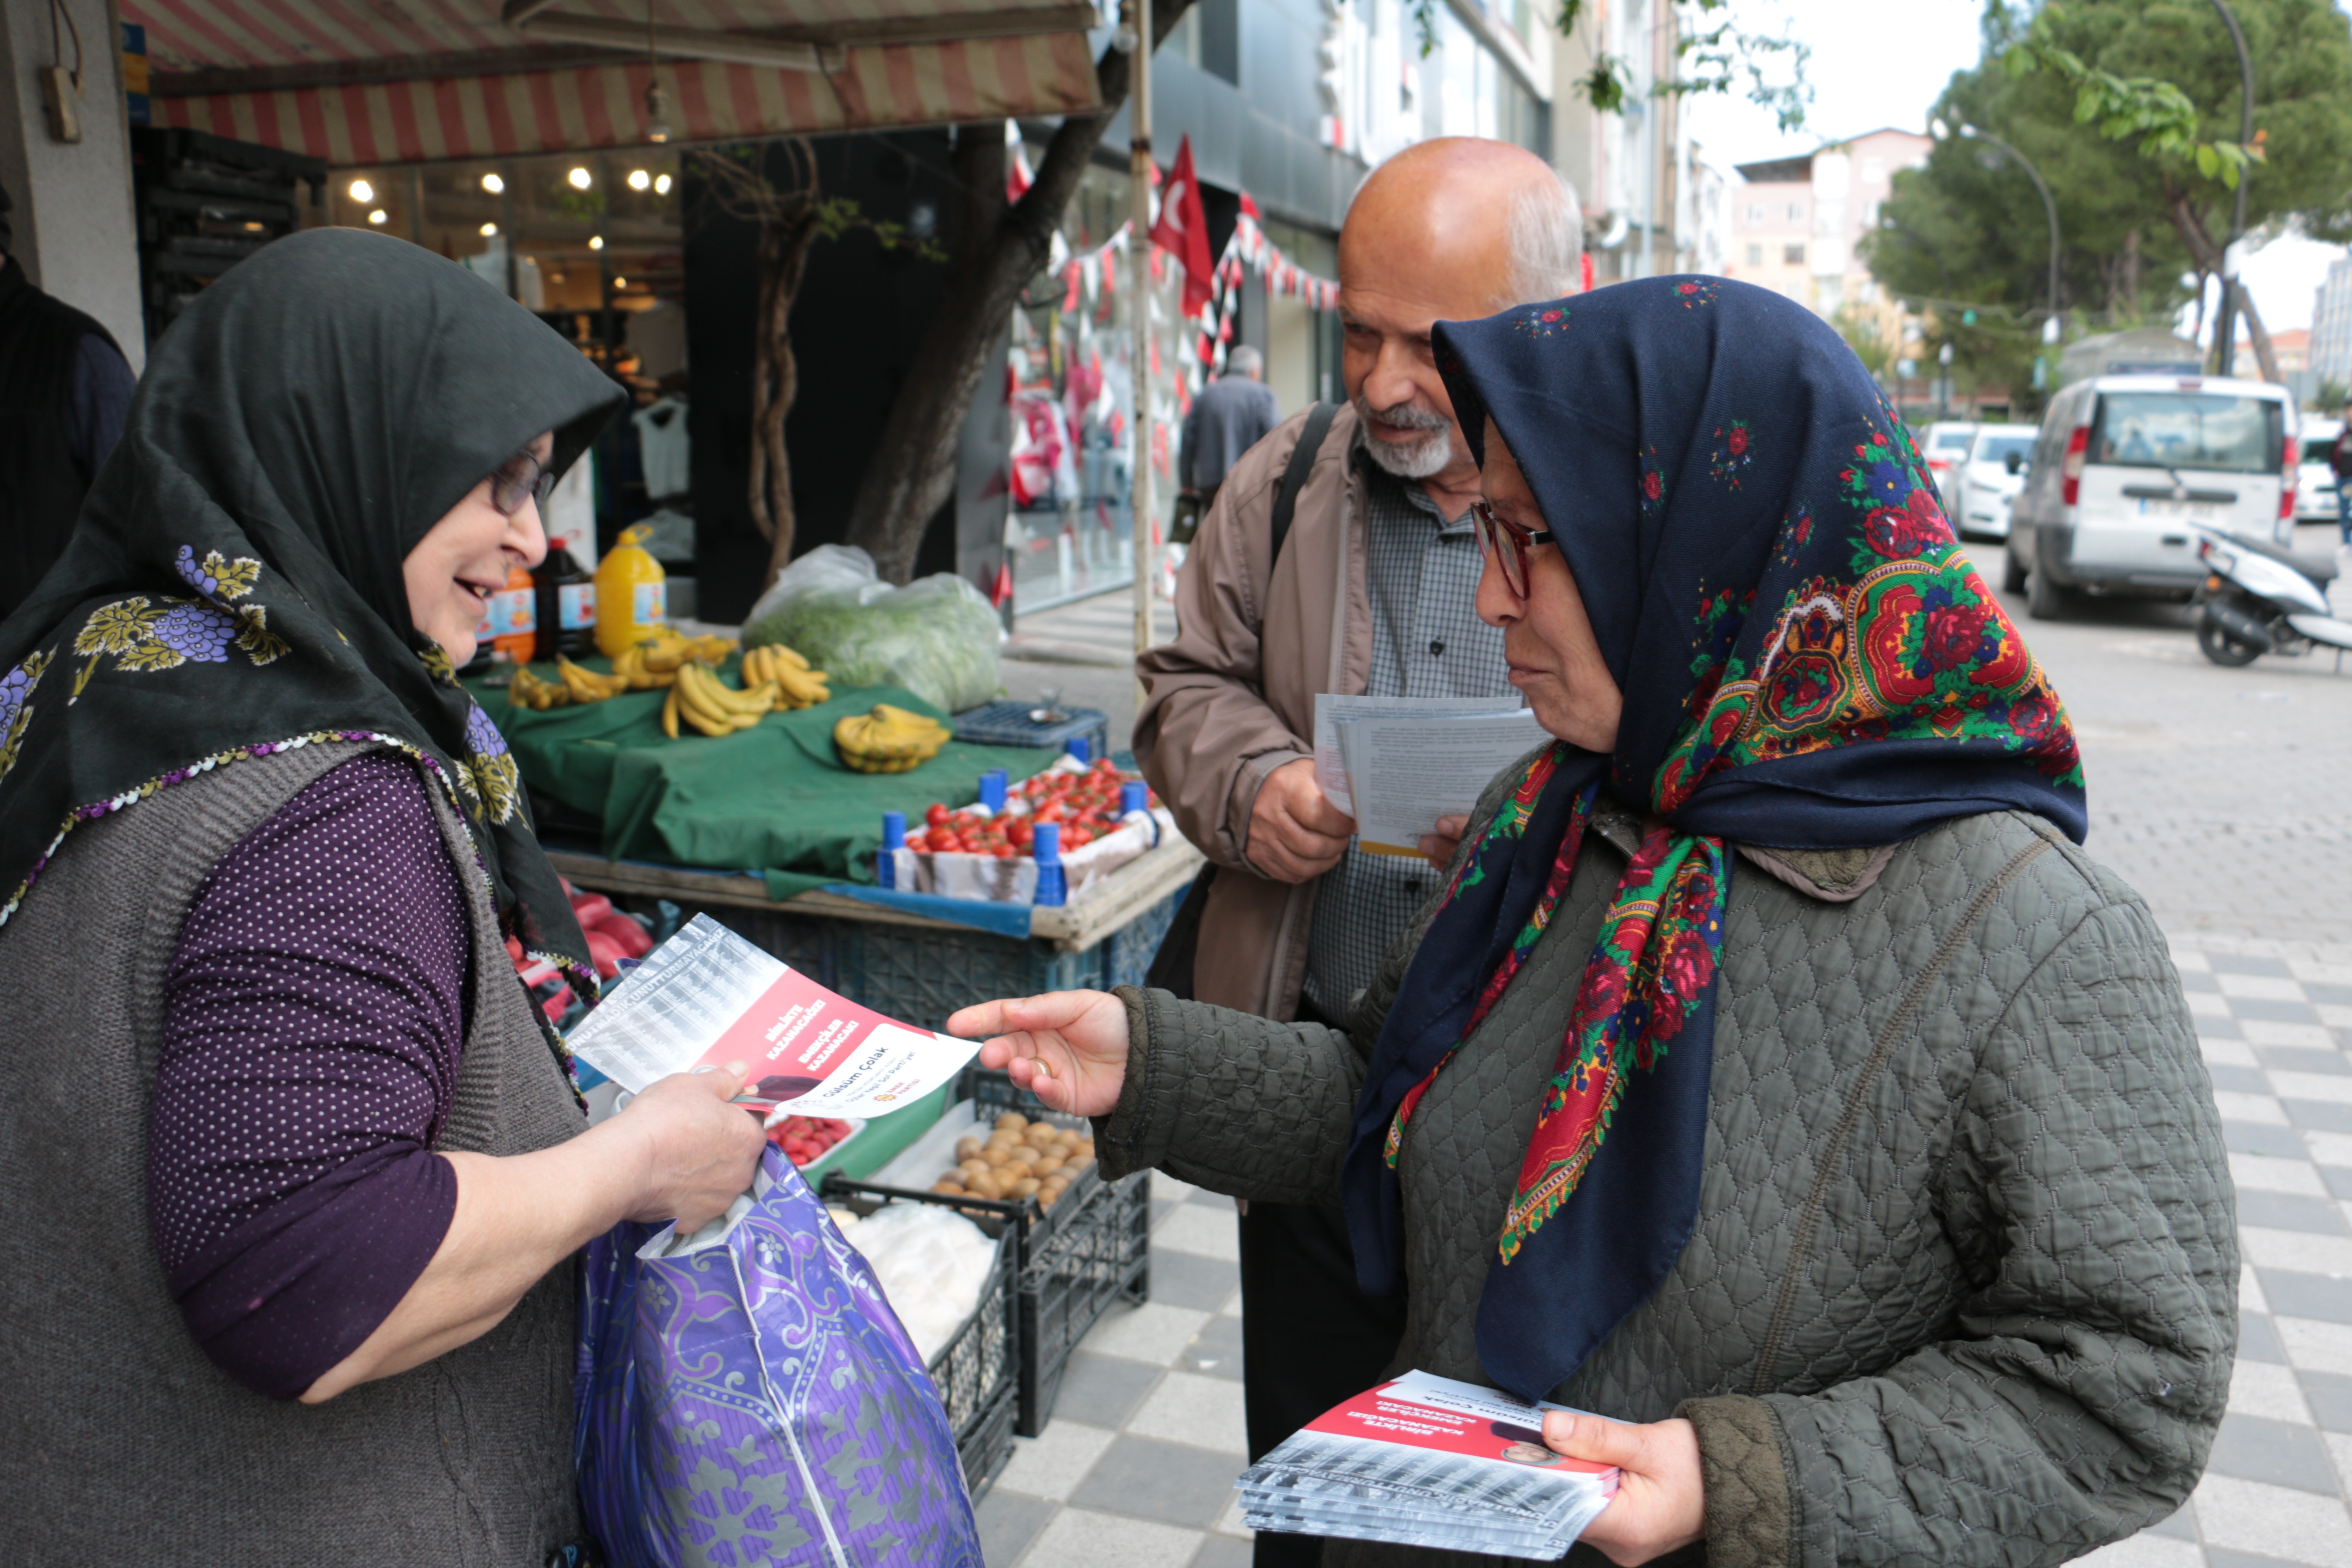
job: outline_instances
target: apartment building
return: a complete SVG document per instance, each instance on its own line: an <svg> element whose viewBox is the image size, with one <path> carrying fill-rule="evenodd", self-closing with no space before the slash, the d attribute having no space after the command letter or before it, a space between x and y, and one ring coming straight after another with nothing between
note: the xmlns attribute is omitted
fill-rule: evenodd
<svg viewBox="0 0 2352 1568"><path fill-rule="evenodd" d="M1876 227L1895 172L1924 163L1932 138L1895 128L1884 128L1853 139L1824 145L1811 154L1738 165L1740 180L1729 192L1732 214L1727 274L1771 289L1829 317L1848 307L1900 320L1901 310L1885 300L1857 253L1861 237Z"/></svg>

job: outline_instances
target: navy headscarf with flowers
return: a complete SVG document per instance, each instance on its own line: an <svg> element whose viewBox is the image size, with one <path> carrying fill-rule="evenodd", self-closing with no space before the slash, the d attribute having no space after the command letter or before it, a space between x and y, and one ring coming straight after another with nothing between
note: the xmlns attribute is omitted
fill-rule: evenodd
<svg viewBox="0 0 2352 1568"><path fill-rule="evenodd" d="M1912 440L1857 359L1826 323L1777 294L1717 278L1646 279L1434 330L1438 358L1460 426L1481 457L1489 416L1510 447L1567 562L1624 706L1614 752L1605 757L1558 742L1538 753L1458 867L1373 1048L1342 1187L1363 1287L1385 1294L1402 1276L1400 1155L1419 1099L1504 993L1543 933L1572 874L1593 804L1602 790L1646 813L1646 829L1603 917L1499 1236L1475 1325L1482 1364L1501 1386L1532 1399L1556 1389L1674 1268L1695 1226L1712 1061L1714 990L1734 843L1805 850L1888 845L1958 816L2014 808L2040 815L2079 841L2087 819L2073 730L2038 664L1952 535Z"/></svg>
<svg viewBox="0 0 2352 1568"><path fill-rule="evenodd" d="M209 768L312 742L357 740L392 746L427 764L468 826L509 932L595 994L586 943L530 824L514 761L493 722L457 681L446 656L412 625L402 565L417 541L503 461L551 430L554 473L576 459L625 396L572 345L469 270L403 240L349 229L320 229L277 240L209 287L155 344L118 445L92 488L64 555L0 629L0 933L69 830Z"/></svg>

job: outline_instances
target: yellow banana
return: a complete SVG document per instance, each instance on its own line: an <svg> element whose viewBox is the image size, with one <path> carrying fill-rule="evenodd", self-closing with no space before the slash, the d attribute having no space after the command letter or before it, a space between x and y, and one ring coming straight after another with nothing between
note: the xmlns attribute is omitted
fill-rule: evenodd
<svg viewBox="0 0 2352 1568"><path fill-rule="evenodd" d="M680 669L680 681L691 684L703 694L709 704L730 713L751 712L762 714L772 710L774 692L772 685L740 690L729 687L715 675L697 664Z"/></svg>
<svg viewBox="0 0 2352 1568"><path fill-rule="evenodd" d="M831 695L826 678L820 672L784 668L774 677L782 693L794 707L809 707L830 700Z"/></svg>
<svg viewBox="0 0 2352 1568"><path fill-rule="evenodd" d="M675 740L678 738L679 700L677 689L674 685L666 696L661 715L661 726L666 737Z"/></svg>
<svg viewBox="0 0 2352 1568"><path fill-rule="evenodd" d="M682 715L708 734L715 725L721 730L731 727L733 713L714 700L701 682L695 679L695 672L688 672L673 686L672 689L678 698Z"/></svg>

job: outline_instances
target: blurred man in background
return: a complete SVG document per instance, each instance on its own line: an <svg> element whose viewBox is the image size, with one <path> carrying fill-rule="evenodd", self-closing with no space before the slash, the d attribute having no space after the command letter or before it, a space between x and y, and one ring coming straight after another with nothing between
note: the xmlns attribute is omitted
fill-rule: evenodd
<svg viewBox="0 0 2352 1568"><path fill-rule="evenodd" d="M1178 521L1169 536L1171 543L1189 544L1197 532L1198 520L1206 514L1233 463L1272 431L1280 419L1277 401L1271 389L1263 384L1264 358L1256 348L1243 344L1230 351L1224 372L1200 392L1181 423Z"/></svg>

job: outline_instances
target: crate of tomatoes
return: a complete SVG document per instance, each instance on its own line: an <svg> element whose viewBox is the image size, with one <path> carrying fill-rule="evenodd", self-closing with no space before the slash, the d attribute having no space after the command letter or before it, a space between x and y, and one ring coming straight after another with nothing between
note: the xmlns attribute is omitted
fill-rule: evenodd
<svg viewBox="0 0 2352 1568"><path fill-rule="evenodd" d="M1089 763L1066 755L1035 775L1013 784L1001 773L982 777L979 802L958 809L935 802L916 824L893 812L884 816L884 847L877 854L877 879L882 886L909 891L1003 902L1060 903L1080 900L1125 866L1175 833L1174 821L1139 776L1125 773L1107 759Z"/></svg>

